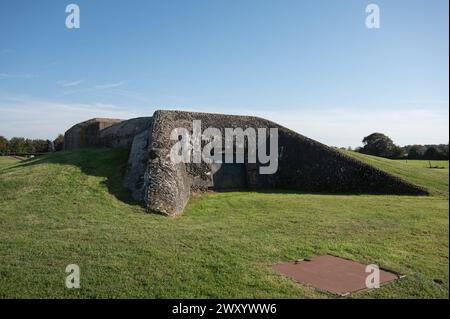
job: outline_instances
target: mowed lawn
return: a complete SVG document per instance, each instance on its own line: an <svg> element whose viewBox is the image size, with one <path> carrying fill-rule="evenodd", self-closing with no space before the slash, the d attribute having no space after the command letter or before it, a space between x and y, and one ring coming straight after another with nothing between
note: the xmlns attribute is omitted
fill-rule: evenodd
<svg viewBox="0 0 450 319"><path fill-rule="evenodd" d="M433 196L328 195L317 194L237 192L194 195L182 217L170 218L146 213L142 208L131 201L120 185L128 154L115 150L86 150L74 152L61 152L21 162L7 158L0 158L0 297L89 298L185 298L330 298L337 297L294 282L272 271L272 264L323 254L333 254L364 263L374 263L405 275L403 279L372 291L353 294L349 298L449 298L449 241L448 162L439 163L444 169L427 169L428 162L414 161L393 161L356 154L352 155L430 189ZM81 288L69 290L65 286L65 269L68 264L79 264L81 271Z"/></svg>

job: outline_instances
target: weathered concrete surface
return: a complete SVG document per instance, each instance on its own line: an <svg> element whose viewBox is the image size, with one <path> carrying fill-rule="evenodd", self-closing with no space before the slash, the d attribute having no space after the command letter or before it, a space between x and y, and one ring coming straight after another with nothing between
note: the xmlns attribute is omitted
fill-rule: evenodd
<svg viewBox="0 0 450 319"><path fill-rule="evenodd" d="M138 134L150 127L152 121L152 117L141 117L123 121L108 127L100 131L99 130L98 142L99 146L105 147L116 148L130 149L133 142L134 137Z"/></svg>
<svg viewBox="0 0 450 319"><path fill-rule="evenodd" d="M151 125L152 121L152 117L143 117L127 120L109 119L99 118L95 118L75 125L65 133L64 141L65 149L68 150L93 147L104 147L130 149L135 136L143 131L148 129Z"/></svg>
<svg viewBox="0 0 450 319"><path fill-rule="evenodd" d="M258 173L259 164L247 164L245 169L247 173L247 187L254 189L286 189L307 192L352 193L407 194L422 195L427 194L426 190L350 157L334 149L299 134L277 124L261 118L255 117L173 111L158 111L154 114L151 134L152 138L149 149L149 160L146 174L150 177L145 187L147 196L145 200L149 211L167 215L176 215L182 212L189 199L191 190L207 190L212 184L214 190L214 174L218 167L203 163L175 164L170 161L170 150L175 141L170 141L170 134L173 129L180 127L190 129L192 134L192 120L202 120L202 130L208 127L214 127L221 130L223 141L225 128L278 128L279 140L279 156L278 171L272 175L262 175ZM235 169L242 171L242 166L230 164L221 165L235 165ZM238 186L244 185L240 179L236 179Z"/></svg>
<svg viewBox="0 0 450 319"><path fill-rule="evenodd" d="M122 120L117 119L95 118L75 125L65 132L64 139L64 150L70 150L84 148L97 147L98 145L99 132L104 129L112 125L122 122Z"/></svg>
<svg viewBox="0 0 450 319"><path fill-rule="evenodd" d="M148 155L148 146L151 141L150 130L146 129L134 137L131 148L128 160L128 166L124 178L124 183L125 188L129 190L133 198L134 199L139 202L144 203L145 179L145 174L147 167Z"/></svg>
<svg viewBox="0 0 450 319"><path fill-rule="evenodd" d="M65 134L65 149L68 150L91 147L99 147L118 148L130 150L127 169L123 181L125 187L130 191L133 198L140 202L144 203L144 177L147 165L148 155L148 148L150 129L152 122L152 117L142 117L128 120L104 119L96 118L78 124L69 129Z"/></svg>
<svg viewBox="0 0 450 319"><path fill-rule="evenodd" d="M87 147L103 147L124 148L130 150L127 169L124 179L124 186L129 189L134 199L144 204L150 212L173 216L182 213L192 191L199 191L233 189L252 189L256 190L279 189L294 190L304 192L391 194L427 195L426 190L350 157L338 151L270 121L256 117L174 111L156 111L152 117L138 118L126 121L103 119L94 119L75 125L65 133L65 149L72 149ZM170 150L176 141L169 140L172 130L176 128L186 128L192 133L192 120L201 120L203 130L209 127L219 128L224 142L225 128L255 128L278 128L278 171L271 175L259 174L260 163L223 164L191 163L173 163L170 158ZM267 129L266 138L270 137Z"/></svg>

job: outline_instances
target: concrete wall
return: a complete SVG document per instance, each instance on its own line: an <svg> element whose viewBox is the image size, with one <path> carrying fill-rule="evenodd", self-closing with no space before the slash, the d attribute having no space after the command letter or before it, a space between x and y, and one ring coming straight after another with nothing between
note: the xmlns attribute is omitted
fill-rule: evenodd
<svg viewBox="0 0 450 319"><path fill-rule="evenodd" d="M134 137L138 134L150 127L152 119L151 117L141 117L124 121L110 126L100 131L98 137L98 145L104 147L117 148L130 149L132 145Z"/></svg>
<svg viewBox="0 0 450 319"><path fill-rule="evenodd" d="M428 195L425 189L409 183L350 157L338 151L270 121L256 117L173 111L156 111L152 117L137 118L125 121L109 119L94 119L75 125L65 133L65 150L89 147L100 147L123 148L130 150L127 168L124 179L124 185L135 199L147 207L148 211L171 216L182 213L192 191L243 189L263 190L278 189L294 190L303 192L391 194ZM192 120L202 120L202 130L209 127L219 128L224 142L225 138L225 128L278 128L278 171L271 175L263 175L259 173L260 163L225 164L189 163L171 163L170 151L175 142L170 140L170 134L174 128L185 128L192 132ZM266 138L270 137L267 129Z"/></svg>
<svg viewBox="0 0 450 319"><path fill-rule="evenodd" d="M218 167L203 163L199 164L173 164L170 159L170 150L175 141L170 141L170 134L173 129L180 127L192 130L192 120L202 120L202 130L208 127L219 128L224 136L224 128L278 128L279 136L279 158L278 171L272 175L260 175L258 169L260 163L245 165L247 187L260 190L273 189L287 189L305 192L403 194L423 195L428 194L426 190L395 177L366 164L347 156L336 150L267 120L254 117L173 111L158 111L154 114L151 132L152 139L149 145L149 158L146 172L145 199L149 211L169 215L177 215L183 211L192 190L201 190L214 189L214 174ZM240 171L232 173L232 167L228 169L228 175L236 179L235 185L243 185L242 180L236 178L236 174L242 174L242 166L235 165L235 169ZM221 184L227 183L221 176ZM233 181L229 180L229 184L233 185Z"/></svg>
<svg viewBox="0 0 450 319"><path fill-rule="evenodd" d="M122 122L122 120L116 119L95 118L75 125L65 132L64 139L64 150L70 150L83 148L98 147L99 132L104 129L112 125Z"/></svg>
<svg viewBox="0 0 450 319"><path fill-rule="evenodd" d="M138 134L145 130L148 130L151 125L152 119L151 117L142 117L126 120L96 118L77 124L65 132L64 141L64 145L66 150L95 147L103 147L114 148L131 149L134 137Z"/></svg>
<svg viewBox="0 0 450 319"><path fill-rule="evenodd" d="M118 148L130 150L127 168L125 174L123 183L125 188L129 190L133 198L137 201L144 202L144 180L148 157L148 145L150 138L150 129L152 122L152 117L143 117L123 121L112 119L103 119L95 118L75 125L65 133L64 142L66 150L71 150L83 148L98 147Z"/></svg>
<svg viewBox="0 0 450 319"><path fill-rule="evenodd" d="M149 154L148 150L151 139L150 128L148 128L136 135L133 140L129 155L127 169L124 178L124 187L129 190L133 198L137 201L143 203L146 196L144 192L146 191L145 185L149 183L145 181L148 180L146 173Z"/></svg>

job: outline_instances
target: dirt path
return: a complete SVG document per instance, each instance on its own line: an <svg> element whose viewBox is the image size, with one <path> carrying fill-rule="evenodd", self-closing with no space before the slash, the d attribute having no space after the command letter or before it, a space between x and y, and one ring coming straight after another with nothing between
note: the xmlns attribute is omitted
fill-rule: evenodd
<svg viewBox="0 0 450 319"><path fill-rule="evenodd" d="M25 157L13 155L9 156L9 157L19 160L24 160L28 159Z"/></svg>

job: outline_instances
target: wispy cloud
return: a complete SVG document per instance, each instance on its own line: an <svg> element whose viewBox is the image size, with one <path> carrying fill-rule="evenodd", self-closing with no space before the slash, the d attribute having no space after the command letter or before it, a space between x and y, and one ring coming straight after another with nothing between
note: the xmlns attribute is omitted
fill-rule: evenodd
<svg viewBox="0 0 450 319"><path fill-rule="evenodd" d="M354 108L300 109L286 109L274 111L266 110L257 111L253 108L237 107L229 107L225 112L230 114L253 115L269 119L299 133L329 145L340 146L360 146L362 138L373 132L381 132L387 134L399 145L416 144L435 144L448 142L449 116L448 108L444 109L426 108L372 110ZM125 107L115 104L99 103L71 103L48 100L42 100L20 96L2 96L0 91L0 135L4 135L9 138L13 136L23 136L39 138L51 138L65 131L76 123L95 117L103 117L127 119L142 116L151 116L155 109L149 107L143 111L137 107ZM187 108L177 107L175 109L208 112L216 112L220 108L210 107L191 107Z"/></svg>
<svg viewBox="0 0 450 319"><path fill-rule="evenodd" d="M29 74L16 74L4 73L0 73L0 79L31 79L39 77L37 76L39 75Z"/></svg>
<svg viewBox="0 0 450 319"><path fill-rule="evenodd" d="M63 87L71 87L76 86L82 83L84 81L82 80L78 80L74 81L59 81L56 83Z"/></svg>
<svg viewBox="0 0 450 319"><path fill-rule="evenodd" d="M362 138L374 132L385 133L393 139L397 145L422 144L434 144L447 143L449 139L449 109L423 108L415 108L399 110L394 108L382 110L368 110L364 108L344 107L323 107L316 109L300 109L255 110L255 108L239 107L230 107L221 113L257 116L268 119L310 138L331 146L355 147L362 146ZM216 113L224 107L193 107L187 108L177 107L177 109L189 111L212 112Z"/></svg>
<svg viewBox="0 0 450 319"><path fill-rule="evenodd" d="M450 103L449 102L448 100L428 99L419 99L417 100L407 100L403 102L404 104L411 105L419 105L423 107L424 106L446 106Z"/></svg>
<svg viewBox="0 0 450 319"><path fill-rule="evenodd" d="M95 89L106 89L119 87L124 85L126 83L123 81L115 83L98 84L93 87Z"/></svg>
<svg viewBox="0 0 450 319"><path fill-rule="evenodd" d="M98 102L92 103L69 103L58 101L41 100L24 96L0 96L0 134L10 138L14 136L21 136L33 138L55 138L57 134L62 133L75 124L91 118L98 117L126 119L142 116L151 116L154 110L148 110L148 112L141 112L134 108Z"/></svg>
<svg viewBox="0 0 450 319"><path fill-rule="evenodd" d="M86 93L90 93L101 90L115 89L124 85L125 83L124 81L112 83L99 84L91 86L74 88L76 86L77 86L83 82L82 80L77 80L79 81L67 82L65 82L59 81L58 84L62 85L60 86L67 89L60 94L60 96L64 96L76 94Z"/></svg>
<svg viewBox="0 0 450 319"><path fill-rule="evenodd" d="M449 109L418 108L402 110L381 110L377 111L354 108L330 108L326 110L296 110L251 112L248 114L264 117L309 137L329 145L340 146L361 146L363 137L375 132L381 132L391 137L395 143L400 145L417 144L432 144L447 143L449 138L448 132L449 128ZM243 110L235 110L239 115Z"/></svg>

